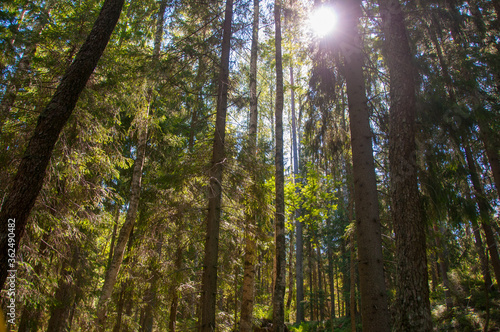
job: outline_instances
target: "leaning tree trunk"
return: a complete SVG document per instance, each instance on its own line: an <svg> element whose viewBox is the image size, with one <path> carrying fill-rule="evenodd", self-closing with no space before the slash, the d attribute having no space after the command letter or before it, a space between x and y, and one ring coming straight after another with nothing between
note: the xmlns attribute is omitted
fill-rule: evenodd
<svg viewBox="0 0 500 332"><path fill-rule="evenodd" d="M47 166L60 133L73 111L80 95L97 64L108 42L120 15L125 0L106 0L96 21L87 39L84 43L59 84L53 97L38 119L36 127L20 164L12 185L0 212L0 288L4 285L7 276L8 266L8 219L15 220L15 249L16 251L22 238L30 212L42 187L45 176Z"/></svg>
<svg viewBox="0 0 500 332"><path fill-rule="evenodd" d="M224 146L227 108L228 89L229 81L229 65L230 49L231 31L233 11L233 0L227 0L226 3L221 56L221 67L218 82L218 92L215 131L213 147L212 166L210 170L210 188L206 235L205 248L205 254L203 262L202 288L201 299L201 323L199 329L202 332L214 331L216 327L215 314L217 287L217 272L218 246L221 212L222 188L222 177L223 167L225 160L225 150Z"/></svg>
<svg viewBox="0 0 500 332"><path fill-rule="evenodd" d="M283 106L284 102L283 91L283 71L281 49L281 0L276 0L274 11L275 24L276 70L276 98L275 121L276 148L275 155L275 179L276 197L275 202L276 206L275 215L275 235L274 277L273 302L273 331L277 332L281 332L285 330L284 319L284 300L286 277L286 255L285 224L284 178L283 143Z"/></svg>
<svg viewBox="0 0 500 332"><path fill-rule="evenodd" d="M345 25L345 36L341 46L343 53L345 66L344 70L347 88L350 122L353 165L354 195L356 214L356 229L358 249L358 269L360 281L362 323L364 331L377 332L375 331L385 332L390 330L390 319L384 274L381 233L381 226L379 216L376 182L369 115L363 75L363 56L362 47L357 25L360 14L361 1L343 1L348 13L353 16L346 18Z"/></svg>
<svg viewBox="0 0 500 332"><path fill-rule="evenodd" d="M137 156L134 164L130 192L130 200L125 221L120 230L112 260L106 273L105 280L101 292L97 307L96 331L105 331L105 321L107 309L107 305L110 298L124 257L125 249L136 219L139 202L141 188L142 172L146 153L147 137L147 128L144 123L144 127L139 129L139 137L137 149Z"/></svg>
<svg viewBox="0 0 500 332"><path fill-rule="evenodd" d="M248 332L252 331L252 325L255 284L255 272L257 248L256 245L257 210L252 208L250 212L246 217L245 241L244 272L242 291L242 298L240 320L240 332ZM250 191L250 199L256 199L256 194L257 178L254 167L256 160L257 131L258 119L257 78L258 37L259 21L259 4L260 0L254 0L254 12L252 34L251 54L250 65L250 113L249 136L249 143L250 165L252 169L249 170L252 175L252 185Z"/></svg>
<svg viewBox="0 0 500 332"><path fill-rule="evenodd" d="M415 132L416 94L414 70L411 52L407 36L403 13L398 0L379 0L385 38L384 48L390 75L390 118L389 151L391 190L391 210L395 236L397 276L395 329L399 331L432 331L432 326L430 307L427 264L425 223L422 217L417 176Z"/></svg>

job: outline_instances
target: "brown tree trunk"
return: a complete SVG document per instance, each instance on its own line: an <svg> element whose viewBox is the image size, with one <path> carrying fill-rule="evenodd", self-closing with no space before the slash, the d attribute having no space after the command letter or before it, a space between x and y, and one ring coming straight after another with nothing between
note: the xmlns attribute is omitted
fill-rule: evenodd
<svg viewBox="0 0 500 332"><path fill-rule="evenodd" d="M175 269L172 288L171 287L172 300L170 308L169 325L169 332L176 332L177 311L179 299L179 291L178 289L180 285L181 281L180 279L182 275L181 273L182 265L183 252L182 247L179 241L176 253L176 258L174 267Z"/></svg>
<svg viewBox="0 0 500 332"><path fill-rule="evenodd" d="M67 326L71 308L75 299L76 291L74 281L77 277L73 271L78 267L79 259L79 249L73 245L72 250L71 261L65 260L62 266L60 278L58 282L58 286L54 296L54 303L50 311L50 318L48 323L47 332L63 332L67 331Z"/></svg>
<svg viewBox="0 0 500 332"><path fill-rule="evenodd" d="M215 312L217 288L217 272L218 244L221 213L222 187L222 179L223 167L225 160L225 150L224 146L227 108L227 103L229 79L229 62L232 18L233 14L233 0L227 0L226 3L221 56L221 69L219 77L216 119L212 161L212 166L210 170L210 187L205 248L205 254L203 264L201 303L201 317L199 329L200 332L210 332L216 329Z"/></svg>
<svg viewBox="0 0 500 332"><path fill-rule="evenodd" d="M276 0L274 4L275 33L276 61L276 90L275 129L276 142L275 161L276 173L275 171L276 205L274 231L275 244L274 267L273 311L273 332L283 332L285 328L284 321L284 300L286 277L286 254L285 221L284 182L283 136L283 106L284 102L283 89L283 73L281 43L281 0Z"/></svg>
<svg viewBox="0 0 500 332"><path fill-rule="evenodd" d="M240 332L248 332L252 331L253 308L255 293L255 270L257 249L256 244L256 230L257 224L256 222L257 212L252 209L250 214L246 216L245 242L244 270L244 274L242 290L242 298L240 318ZM249 151L251 163L252 168L256 160L257 131L258 119L257 78L258 37L259 23L259 6L260 0L254 0L254 11L252 31L252 37L250 67L250 112L249 135ZM251 187L250 197L255 201L257 193L255 189L257 178L253 169L249 169L254 183Z"/></svg>
<svg viewBox="0 0 500 332"><path fill-rule="evenodd" d="M381 234L375 172L369 116L363 73L363 57L361 41L357 26L359 17L361 13L361 1L343 1L346 10L351 16L346 18L344 26L346 32L340 46L344 57L344 67L348 98L352 149L356 218L356 228L358 248L358 268L360 281L361 303L361 310L363 331L390 331L390 320L384 274Z"/></svg>
<svg viewBox="0 0 500 332"><path fill-rule="evenodd" d="M466 159L477 203L479 207L481 225L485 233L488 250L489 251L494 272L497 283L500 283L500 260L498 252L497 245L493 231L491 227L492 220L490 214L491 208L486 198L477 173L477 169L474 161L469 143L464 138L464 150L465 148Z"/></svg>
<svg viewBox="0 0 500 332"><path fill-rule="evenodd" d="M303 233L302 224L299 218L300 216L300 207L296 207L295 216L296 240L296 260L295 264L296 280L296 323L300 323L304 321L304 310L303 306L304 296L304 286L303 263ZM291 100L292 130L293 167L294 184L297 184L299 175L299 157L297 139L297 128L295 110L294 78L293 73L293 67L290 67ZM297 186L296 192L300 191Z"/></svg>
<svg viewBox="0 0 500 332"><path fill-rule="evenodd" d="M61 131L72 113L77 101L105 48L108 42L120 15L124 0L106 0L96 21L87 39L82 46L71 65L66 72L53 97L38 119L36 127L22 159L10 190L4 202L0 215L0 287L4 285L9 268L8 263L8 219L15 220L15 249L16 251L22 238L30 212L42 187L45 176L47 166L51 157L53 149Z"/></svg>
<svg viewBox="0 0 500 332"><path fill-rule="evenodd" d="M384 47L390 75L390 120L389 153L391 185L391 210L396 242L397 285L396 294L396 307L395 329L399 331L432 331L432 322L430 308L427 264L425 223L422 217L417 178L415 132L416 93L414 72L412 56L407 36L403 13L398 0L379 0L385 38Z"/></svg>

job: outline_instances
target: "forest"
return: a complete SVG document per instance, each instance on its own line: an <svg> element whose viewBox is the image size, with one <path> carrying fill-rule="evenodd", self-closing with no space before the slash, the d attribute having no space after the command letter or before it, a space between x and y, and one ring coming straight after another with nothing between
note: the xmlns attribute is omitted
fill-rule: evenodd
<svg viewBox="0 0 500 332"><path fill-rule="evenodd" d="M0 332L127 331L360 331L367 332L500 331L500 7L499 0L272 0L101 0L3 0L0 4L0 309Z"/></svg>

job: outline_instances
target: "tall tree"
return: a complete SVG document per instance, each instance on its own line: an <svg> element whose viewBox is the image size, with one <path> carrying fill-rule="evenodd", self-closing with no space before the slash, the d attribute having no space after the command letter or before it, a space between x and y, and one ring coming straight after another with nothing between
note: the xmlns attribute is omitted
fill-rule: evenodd
<svg viewBox="0 0 500 332"><path fill-rule="evenodd" d="M73 62L66 72L49 103L40 115L35 129L20 164L10 190L3 204L0 214L0 280L0 287L4 285L7 275L7 271L13 269L8 266L8 220L15 220L15 244L13 249L17 250L24 233L29 215L43 184L47 167L59 135L73 111L80 95L104 51L120 15L125 0L106 0L96 21L89 35L77 54Z"/></svg>
<svg viewBox="0 0 500 332"><path fill-rule="evenodd" d="M257 212L252 203L250 212L246 217L244 269L243 291L241 307L240 324L240 331L248 332L252 331L252 325L255 284L255 270L257 250L256 243ZM249 144L250 166L252 169L249 170L252 175L252 182L249 195L252 200L258 194L255 189L257 185L254 167L256 159L257 133L258 118L257 79L258 36L259 32L259 6L260 0L253 0L253 15L252 36L250 66L250 112L249 135Z"/></svg>
<svg viewBox="0 0 500 332"><path fill-rule="evenodd" d="M300 211L297 207L295 214L296 242L296 266L295 264L296 274L296 322L301 323L304 319L304 310L303 306L304 294L303 258L303 234L302 223L300 219ZM294 84L293 67L290 66L291 101L292 129L293 170L294 182L297 185L299 175L297 135L297 128L295 106L295 97ZM298 193L298 186L297 191Z"/></svg>
<svg viewBox="0 0 500 332"><path fill-rule="evenodd" d="M379 0L385 40L384 48L390 75L390 85L389 156L391 187L391 210L396 242L397 280L395 329L399 331L432 331L432 324L430 309L427 267L425 222L422 217L417 178L415 132L416 95L414 70L411 53L401 6L398 0Z"/></svg>
<svg viewBox="0 0 500 332"><path fill-rule="evenodd" d="M146 109L140 110L143 114L139 113L136 117L138 119L137 124L137 134L138 138L136 158L134 164L130 188L130 197L125 221L120 230L113 253L113 257L106 272L104 283L102 288L97 307L96 331L105 331L105 321L107 310L107 303L112 293L123 259L125 253L125 249L136 220L142 185L142 177L144 164L146 157L146 153L148 134L148 119L152 102L152 87L147 92ZM161 41L163 34L164 16L166 8L166 0L161 0L159 8L156 23L157 23L154 41L153 58L153 68L157 67L158 63L161 45Z"/></svg>
<svg viewBox="0 0 500 332"><path fill-rule="evenodd" d="M210 172L209 201L206 232L205 251L203 263L202 288L201 301L201 323L199 327L199 331L203 332L213 331L216 327L215 314L215 310L217 290L217 267L219 243L219 237L221 213L222 187L222 178L223 168L225 161L225 138L227 105L229 81L229 69L230 47L233 10L233 0L227 0L226 2L221 55L221 63L218 81L217 106L214 140L213 146L212 165Z"/></svg>
<svg viewBox="0 0 500 332"><path fill-rule="evenodd" d="M274 228L275 249L274 262L274 278L273 301L273 331L278 332L284 331L284 300L286 277L286 258L285 219L284 184L283 136L283 107L284 103L283 88L283 79L281 23L281 0L275 0L274 6L275 32L276 88L275 127L275 186L276 190Z"/></svg>
<svg viewBox="0 0 500 332"><path fill-rule="evenodd" d="M346 83L348 99L353 166L354 194L356 217L356 229L358 249L358 264L361 298L361 310L363 331L390 331L390 323L384 274L381 233L375 172L369 115L363 73L363 49L357 25L361 12L361 0L356 0L342 1L344 32L341 47L344 59L344 72Z"/></svg>

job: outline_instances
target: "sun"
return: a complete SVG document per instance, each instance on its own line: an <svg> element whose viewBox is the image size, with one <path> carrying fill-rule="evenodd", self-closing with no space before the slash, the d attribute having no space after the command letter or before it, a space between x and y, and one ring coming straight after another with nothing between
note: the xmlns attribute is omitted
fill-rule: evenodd
<svg viewBox="0 0 500 332"><path fill-rule="evenodd" d="M311 13L310 18L310 25L313 32L319 37L323 37L329 33L335 28L337 21L337 16L333 9L327 6L323 6L316 9Z"/></svg>

